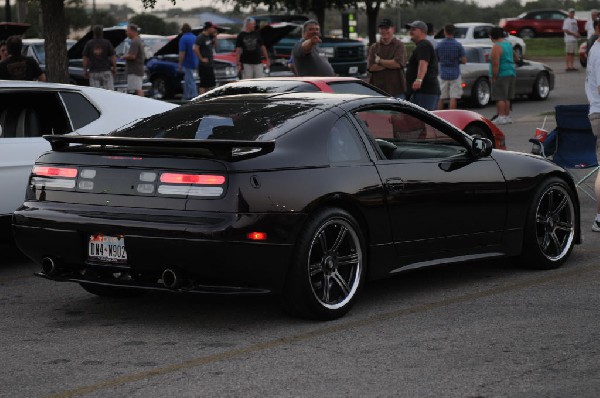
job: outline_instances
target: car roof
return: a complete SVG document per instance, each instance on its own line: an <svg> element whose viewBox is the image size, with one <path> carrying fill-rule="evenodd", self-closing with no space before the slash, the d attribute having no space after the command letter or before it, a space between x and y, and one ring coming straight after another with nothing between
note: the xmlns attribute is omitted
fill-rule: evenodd
<svg viewBox="0 0 600 398"><path fill-rule="evenodd" d="M462 23L455 23L454 26L457 27L463 27L482 26L494 26L494 25L490 23L480 22L466 22Z"/></svg>
<svg viewBox="0 0 600 398"><path fill-rule="evenodd" d="M244 79L243 82L254 81L288 81L311 82L337 82L356 81L360 81L360 79L353 77L342 77L338 76L332 77L319 77L309 76L305 77L291 76L284 76L280 77L270 77L250 79Z"/></svg>

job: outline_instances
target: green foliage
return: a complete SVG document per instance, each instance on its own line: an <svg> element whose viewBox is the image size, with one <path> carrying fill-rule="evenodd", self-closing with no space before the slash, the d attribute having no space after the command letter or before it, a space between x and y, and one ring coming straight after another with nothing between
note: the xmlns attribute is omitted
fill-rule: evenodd
<svg viewBox="0 0 600 398"><path fill-rule="evenodd" d="M151 8L151 9L154 8L157 2L157 0L141 0L142 2L143 7L146 9ZM174 5L176 4L176 0L167 0L169 1Z"/></svg>
<svg viewBox="0 0 600 398"><path fill-rule="evenodd" d="M155 16L151 14L143 13L133 16L130 20L130 22L134 23L142 29L141 32L145 34L167 35L178 34L178 27L176 23L169 24L165 23L162 19Z"/></svg>

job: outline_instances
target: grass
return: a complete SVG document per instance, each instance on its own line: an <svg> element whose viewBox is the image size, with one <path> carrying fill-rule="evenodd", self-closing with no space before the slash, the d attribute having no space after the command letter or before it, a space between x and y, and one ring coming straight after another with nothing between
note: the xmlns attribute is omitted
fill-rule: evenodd
<svg viewBox="0 0 600 398"><path fill-rule="evenodd" d="M527 47L525 57L529 59L539 57L561 57L565 55L565 45L562 37L555 38L539 38L527 39L525 42ZM579 43L584 42L585 38L579 40Z"/></svg>

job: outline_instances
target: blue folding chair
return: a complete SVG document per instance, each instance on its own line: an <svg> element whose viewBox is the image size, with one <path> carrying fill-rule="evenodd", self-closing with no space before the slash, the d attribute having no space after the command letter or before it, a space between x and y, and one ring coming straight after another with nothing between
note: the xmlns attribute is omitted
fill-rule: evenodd
<svg viewBox="0 0 600 398"><path fill-rule="evenodd" d="M549 158L555 163L569 171L574 178L577 188L594 200L596 200L593 187L586 185L586 181L600 170L596 153L596 138L593 134L588 117L589 105L582 105L559 105L555 107L555 111L557 126L555 130L551 132L543 143L534 139L528 140L534 144L533 152ZM584 177L579 177L571 170L588 170Z"/></svg>

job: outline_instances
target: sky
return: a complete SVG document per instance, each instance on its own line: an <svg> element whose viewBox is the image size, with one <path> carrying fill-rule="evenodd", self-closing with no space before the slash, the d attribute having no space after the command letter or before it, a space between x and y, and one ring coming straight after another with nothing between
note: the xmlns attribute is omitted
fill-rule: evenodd
<svg viewBox="0 0 600 398"><path fill-rule="evenodd" d="M188 9L198 7L214 5L216 3L211 0L177 0L175 6L172 5L171 1L167 0L157 0L156 10L161 10L168 9L172 7L175 7L183 9ZM135 10L136 12L140 12L144 11L141 0L96 0L96 4L124 4ZM500 2L503 0L477 0L477 3L483 6L489 6ZM86 0L91 4L92 0Z"/></svg>

